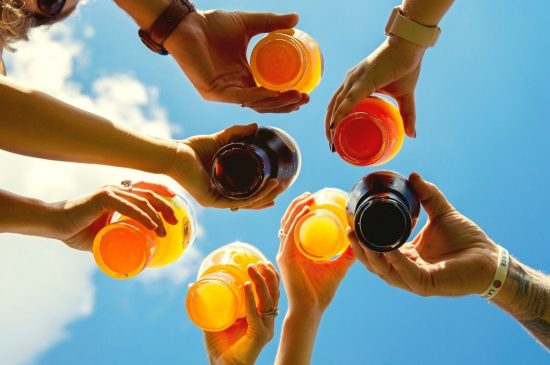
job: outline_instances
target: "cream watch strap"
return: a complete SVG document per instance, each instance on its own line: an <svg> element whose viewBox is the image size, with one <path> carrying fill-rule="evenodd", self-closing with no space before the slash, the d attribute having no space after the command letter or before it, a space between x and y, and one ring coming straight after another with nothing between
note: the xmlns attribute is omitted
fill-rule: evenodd
<svg viewBox="0 0 550 365"><path fill-rule="evenodd" d="M426 26L418 23L406 17L403 13L400 6L394 8L386 26L385 31L386 35L393 35L411 42L423 47L431 47L435 45L441 33L441 29L437 26Z"/></svg>

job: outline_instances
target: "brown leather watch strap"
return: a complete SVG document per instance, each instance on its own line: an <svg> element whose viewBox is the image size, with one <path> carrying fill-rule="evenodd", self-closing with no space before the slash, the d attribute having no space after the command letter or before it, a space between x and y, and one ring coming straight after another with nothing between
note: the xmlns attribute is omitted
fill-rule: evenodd
<svg viewBox="0 0 550 365"><path fill-rule="evenodd" d="M167 50L163 47L164 40L165 41L183 19L186 15L196 10L194 4L189 0L173 0L171 4L167 7L147 30L139 29L138 34L145 45L154 52L164 55L168 54Z"/></svg>

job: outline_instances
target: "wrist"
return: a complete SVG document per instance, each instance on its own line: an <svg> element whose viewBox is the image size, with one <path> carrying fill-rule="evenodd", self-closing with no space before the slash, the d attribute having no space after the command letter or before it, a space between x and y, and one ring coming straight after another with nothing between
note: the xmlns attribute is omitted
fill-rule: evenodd
<svg viewBox="0 0 550 365"><path fill-rule="evenodd" d="M426 48L407 40L392 34L387 37L387 42L389 47L392 48L397 49L400 55L408 55L417 58L422 58L426 50Z"/></svg>
<svg viewBox="0 0 550 365"><path fill-rule="evenodd" d="M435 1L411 0L404 0L402 6L401 6L403 14L408 18L422 25L431 27L433 26L437 26L445 14L451 6L454 0L439 0Z"/></svg>
<svg viewBox="0 0 550 365"><path fill-rule="evenodd" d="M172 0L137 1L133 0L115 0L116 5L124 10L129 16L133 18L138 25L142 28L147 29L152 25L159 16L170 4Z"/></svg>
<svg viewBox="0 0 550 365"><path fill-rule="evenodd" d="M306 323L310 324L315 323L319 323L324 313L324 309L317 307L300 307L290 305L284 319L285 322L288 321L295 323Z"/></svg>
<svg viewBox="0 0 550 365"><path fill-rule="evenodd" d="M186 178L186 172L190 170L189 168L197 158L193 149L183 141L172 141L171 145L172 153L171 161L167 166L163 174L172 178L178 182L184 189L188 190L187 182L190 180Z"/></svg>
<svg viewBox="0 0 550 365"><path fill-rule="evenodd" d="M510 257L509 269L508 272L507 279L504 283L500 291L496 296L490 300L497 305L502 308L508 308L512 303L517 293L518 288L518 284L515 279L522 270L518 261L514 258Z"/></svg>
<svg viewBox="0 0 550 365"><path fill-rule="evenodd" d="M185 43L190 39L195 39L197 35L203 33L204 23L205 17L204 13L197 9L190 13L180 22L176 28L166 39L163 46L168 50L171 55L176 55L185 47Z"/></svg>

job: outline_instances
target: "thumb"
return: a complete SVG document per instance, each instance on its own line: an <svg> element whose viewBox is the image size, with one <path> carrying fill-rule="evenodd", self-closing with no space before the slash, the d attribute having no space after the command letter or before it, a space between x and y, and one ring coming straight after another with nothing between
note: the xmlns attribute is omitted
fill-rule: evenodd
<svg viewBox="0 0 550 365"><path fill-rule="evenodd" d="M400 113L402 117L404 124L405 131L408 136L414 138L416 137L416 130L415 126L416 118L415 101L415 97L413 93L411 93L397 99L399 106Z"/></svg>
<svg viewBox="0 0 550 365"><path fill-rule="evenodd" d="M286 29L293 28L298 23L299 17L298 15L294 13L281 15L273 13L241 13L247 29L251 37L260 33L265 33L281 29Z"/></svg>
<svg viewBox="0 0 550 365"><path fill-rule="evenodd" d="M334 261L334 264L341 269L345 273L354 262L355 260L355 256L354 254L352 245L350 244L344 253Z"/></svg>
<svg viewBox="0 0 550 365"><path fill-rule="evenodd" d="M450 212L454 210L454 208L447 200L441 191L432 183L425 181L417 172L410 174L409 180L413 186L423 207L431 220Z"/></svg>
<svg viewBox="0 0 550 365"><path fill-rule="evenodd" d="M247 125L235 125L227 128L217 134L217 138L221 144L225 144L230 143L236 140L252 135L257 131L258 127L257 123L252 123Z"/></svg>

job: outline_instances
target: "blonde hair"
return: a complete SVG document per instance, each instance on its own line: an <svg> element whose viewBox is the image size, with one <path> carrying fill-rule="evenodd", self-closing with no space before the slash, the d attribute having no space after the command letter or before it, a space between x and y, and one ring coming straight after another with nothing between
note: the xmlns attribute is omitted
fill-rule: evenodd
<svg viewBox="0 0 550 365"><path fill-rule="evenodd" d="M34 19L22 8L24 3L20 0L0 0L0 45L11 51L15 50L9 45L12 43L19 40L28 40L28 32L35 24Z"/></svg>
<svg viewBox="0 0 550 365"><path fill-rule="evenodd" d="M31 28L44 25L49 25L64 19L70 15L75 9L77 5L53 18L49 18L42 16L32 14L26 11L23 7L26 0L0 0L0 48L3 47L10 51L16 50L10 44L20 40L28 40L28 33Z"/></svg>

